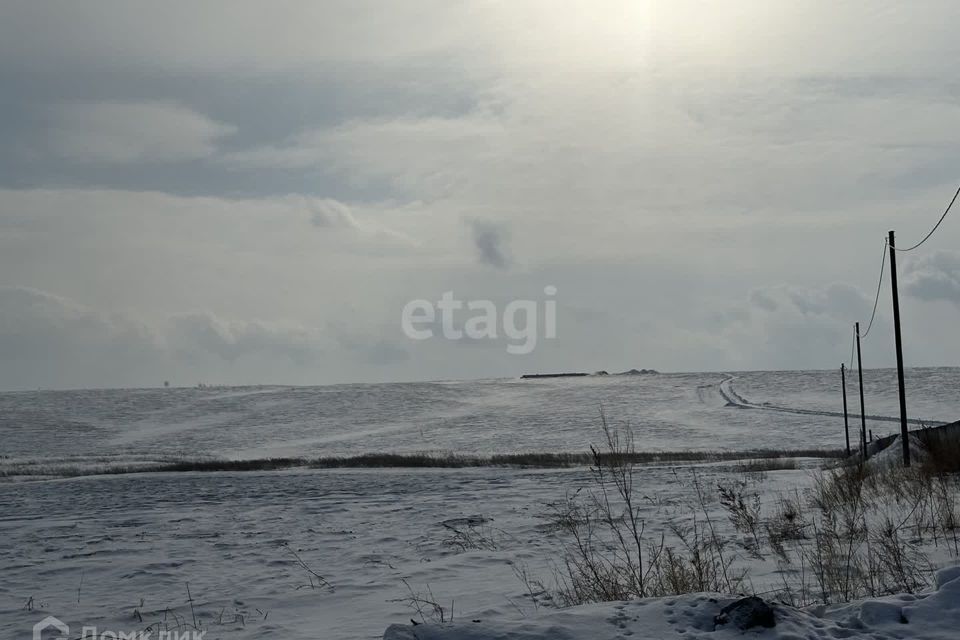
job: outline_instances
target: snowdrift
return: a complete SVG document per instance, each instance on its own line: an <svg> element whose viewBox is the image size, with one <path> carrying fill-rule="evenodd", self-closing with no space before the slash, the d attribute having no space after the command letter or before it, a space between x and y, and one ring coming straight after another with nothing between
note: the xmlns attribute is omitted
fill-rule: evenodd
<svg viewBox="0 0 960 640"><path fill-rule="evenodd" d="M960 566L938 571L933 592L916 595L906 594L866 600L852 604L804 609L772 604L776 624L771 629L757 626L745 631L734 620L717 622L722 609L740 599L716 594L691 594L675 597L586 605L559 611L543 612L534 617L510 620L462 620L451 623L409 626L393 625L385 631L384 640L624 640L642 640L752 638L774 640L849 638L908 638L922 640L955 640L960 628Z"/></svg>

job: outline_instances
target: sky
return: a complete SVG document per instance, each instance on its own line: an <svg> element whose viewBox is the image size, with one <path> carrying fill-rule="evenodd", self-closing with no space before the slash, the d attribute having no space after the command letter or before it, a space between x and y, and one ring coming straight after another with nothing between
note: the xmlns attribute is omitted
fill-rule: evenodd
<svg viewBox="0 0 960 640"><path fill-rule="evenodd" d="M548 371L830 369L849 359L852 323L871 319L886 232L895 229L900 247L918 242L940 217L960 181L959 4L947 1L890 2L633 0L629 2L447 1L107 2L1 0L0 16L0 389L72 388L212 384L314 384L497 377ZM919 250L898 255L907 366L960 365L960 210ZM497 337L444 339L438 316L433 339L413 340L402 331L402 310L411 300L439 301L446 291L465 302L489 299L498 313ZM864 368L894 365L888 273L864 351ZM505 310L516 299L535 303L539 340L528 354L510 353ZM556 338L545 337L546 299L556 302ZM467 307L452 316L459 327L472 315Z"/></svg>

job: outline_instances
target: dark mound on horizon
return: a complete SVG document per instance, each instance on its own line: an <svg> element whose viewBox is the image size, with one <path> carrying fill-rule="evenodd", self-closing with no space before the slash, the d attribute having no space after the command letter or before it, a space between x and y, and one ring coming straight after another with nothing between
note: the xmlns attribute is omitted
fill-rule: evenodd
<svg viewBox="0 0 960 640"><path fill-rule="evenodd" d="M580 372L549 373L535 374L525 374L521 375L521 379L541 379L554 378L577 377L584 377L592 375L597 376L604 376L611 375L606 371L602 370L591 374ZM644 375L655 375L660 373L653 369L636 369L634 368L624 372L611 374L621 376Z"/></svg>
<svg viewBox="0 0 960 640"><path fill-rule="evenodd" d="M590 374L579 372L569 372L567 373L557 373L535 374L525 374L521 376L521 379L539 379L550 378L573 377L582 377L587 376Z"/></svg>

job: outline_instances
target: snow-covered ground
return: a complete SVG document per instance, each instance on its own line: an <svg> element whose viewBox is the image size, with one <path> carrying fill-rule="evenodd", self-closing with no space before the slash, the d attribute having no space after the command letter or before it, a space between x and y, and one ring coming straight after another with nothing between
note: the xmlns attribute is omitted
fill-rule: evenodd
<svg viewBox="0 0 960 640"><path fill-rule="evenodd" d="M0 495L0 561L5 570L0 588L0 637L21 638L43 615L52 614L72 625L129 631L191 619L187 583L200 625L209 631L207 638L377 638L390 624L403 624L418 616L409 598L430 594L457 620L537 619L552 606L542 597L535 603L517 569L549 584L560 561L561 544L549 524L550 504L562 500L568 491L591 483L586 470L545 471L475 469L467 470L378 470L257 473L140 474L7 484ZM651 535L669 534L668 523L691 517L693 472L705 488L745 477L719 464L705 466L644 468L638 475ZM751 476L748 489L761 491L767 500L809 484L809 470L786 470ZM778 565L770 559L759 561L734 544L738 567L750 568L751 590L760 593L782 586ZM738 539L716 502L709 507L722 536ZM944 548L937 561L945 566L951 558ZM310 571L320 575L330 586L323 585Z"/></svg>
<svg viewBox="0 0 960 640"><path fill-rule="evenodd" d="M3 579L0 583L0 637L18 638L48 612L72 624L125 629L142 628L165 617L167 608L187 616L187 582L203 622L213 630L208 637L251 638L378 638L389 624L407 622L414 613L404 602L410 593L402 580L418 591L430 588L453 602L455 612L490 612L524 605L523 586L514 575L510 562L525 562L544 570L557 548L541 529L547 502L560 499L568 487L586 479L582 471L528 472L478 469L472 470L299 472L223 474L146 474L5 485L0 499ZM490 520L485 529L496 548L465 551L449 543L452 533L442 522L476 515ZM332 588L310 588L310 575L297 562L290 549L331 584ZM24 609L29 597L41 611Z"/></svg>
<svg viewBox="0 0 960 640"><path fill-rule="evenodd" d="M549 638L572 640L686 640L738 638L747 637L766 640L821 639L847 638L856 639L912 638L918 640L954 640L960 625L960 567L951 567L936 574L935 589L919 595L904 594L866 600L831 608L820 607L804 610L773 604L775 626L768 628L757 626L745 632L731 622L717 624L717 619L723 608L737 599L719 594L690 594L681 596L586 605L527 618L490 621L466 619L443 625L397 625L389 628L383 640L543 640Z"/></svg>
<svg viewBox="0 0 960 640"><path fill-rule="evenodd" d="M662 450L832 447L844 444L842 419L828 415L809 415L729 407L719 388L727 374L696 373L533 380L504 380L313 387L276 387L67 391L0 393L0 455L23 459L97 459L101 465L144 456L176 455L251 458L436 450L466 453L499 453L519 451L583 451L597 433L597 415L601 405L614 422L629 421L642 436L645 450ZM842 410L838 372L738 372L731 384L739 395L758 405L766 403L828 413ZM939 421L955 421L960 403L960 369L910 369L907 378L910 417ZM865 371L865 389L868 415L898 416L895 370ZM868 422L878 436L896 431L895 423ZM848 389L852 407L858 405L852 380Z"/></svg>
<svg viewBox="0 0 960 640"><path fill-rule="evenodd" d="M410 599L431 597L474 634L456 638L655 637L661 628L693 637L702 632L685 613L698 601L705 612L716 604L693 596L628 605L594 605L563 612L517 574L551 585L562 563L563 535L551 526L551 506L592 481L588 470L477 469L306 470L234 473L158 473L91 476L65 479L13 476L0 483L0 638L28 638L33 625L49 614L69 623L76 638L83 626L116 632L201 627L208 638L358 639L382 637L386 627L421 621ZM282 452L306 455L393 450L518 451L580 451L602 440L595 414L601 403L612 419L631 418L641 448L677 450L838 446L842 441L842 419L728 407L719 391L722 374L687 375L524 383L510 381L306 389L229 389L0 394L3 465L30 457L48 468L68 458L101 471L117 460L179 452L198 456L261 457ZM748 552L716 500L716 484L745 482L745 491L759 495L765 509L811 486L816 461L800 460L800 468L745 475L728 464L641 467L636 479L650 536L671 535L671 525L688 521L695 509L694 479L712 495L707 509L735 556L735 567L749 570L750 590L761 594L783 586L783 570L773 558L758 559ZM829 410L830 374L807 375L800 391L790 394L790 374L774 374L785 390L777 404ZM945 374L914 372L915 385L934 418L951 419L951 396L936 405L934 388L917 382ZM829 614L815 633L798 617L793 637L852 637L864 630L839 626ZM738 393L756 403L767 402L770 384L759 374L744 374L731 383ZM942 568L955 560L943 542L928 549L931 562ZM954 637L910 635L920 626L903 627L899 636L892 625L876 627L875 637ZM429 632L419 624L417 639L452 637L444 629ZM882 618L890 610L869 604Z"/></svg>

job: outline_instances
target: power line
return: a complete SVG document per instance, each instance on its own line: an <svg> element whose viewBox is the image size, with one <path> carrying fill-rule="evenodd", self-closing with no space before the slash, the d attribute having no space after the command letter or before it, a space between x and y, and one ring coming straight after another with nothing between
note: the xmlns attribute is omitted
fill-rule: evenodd
<svg viewBox="0 0 960 640"><path fill-rule="evenodd" d="M952 199L946 208L942 216L930 232L918 243L906 249L901 249L897 248L896 251L907 252L914 250L926 242L934 233L943 221L960 195L960 188L959 186Z"/></svg>
<svg viewBox="0 0 960 640"><path fill-rule="evenodd" d="M851 354L850 354L848 370L853 370L853 361L855 349L855 333L851 339Z"/></svg>
<svg viewBox="0 0 960 640"><path fill-rule="evenodd" d="M880 273L872 314L866 330L861 336L862 340L866 338L869 334L875 319L885 268L888 242L885 238L884 243ZM960 194L960 190L958 190L958 194Z"/></svg>

